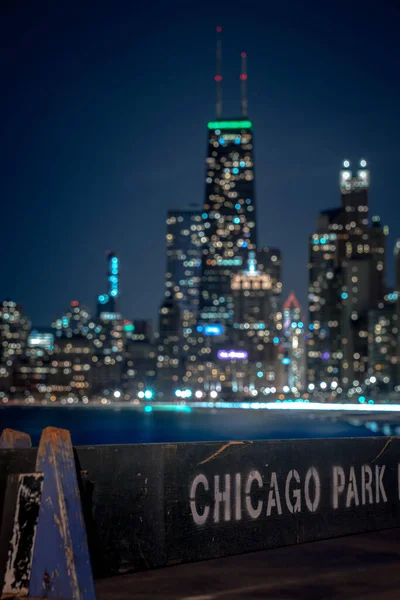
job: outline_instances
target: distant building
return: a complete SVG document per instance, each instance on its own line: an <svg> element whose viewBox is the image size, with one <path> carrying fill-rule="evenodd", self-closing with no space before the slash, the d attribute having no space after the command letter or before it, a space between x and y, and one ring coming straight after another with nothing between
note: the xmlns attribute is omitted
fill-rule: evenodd
<svg viewBox="0 0 400 600"><path fill-rule="evenodd" d="M153 390L156 388L157 365L157 349L153 339L152 324L151 320L136 320L132 321L124 321L125 345L125 360L123 372L123 390L131 397L136 397L140 391Z"/></svg>
<svg viewBox="0 0 400 600"><path fill-rule="evenodd" d="M308 379L310 388L336 392L342 383L344 388L356 387L366 379L368 372L368 311L377 307L383 300L386 291L385 282L385 239L388 232L387 227L382 227L378 217L374 217L370 226L368 216L368 201L369 173L365 159L361 161L355 175L350 169L350 161L344 161L340 176L340 185L342 204L340 208L322 212L317 220L317 231L310 237L309 252L309 332L307 346Z"/></svg>
<svg viewBox="0 0 400 600"><path fill-rule="evenodd" d="M115 252L107 251L107 292L103 293L98 296L97 311L97 316L100 317L102 313L112 313L110 314L118 313L119 309L120 283L120 270L119 255Z"/></svg>
<svg viewBox="0 0 400 600"><path fill-rule="evenodd" d="M231 288L231 277L245 267L248 251L257 249L254 177L254 161L253 156L254 144L252 124L246 117L241 119L221 119L208 123L208 145L206 161L206 189L203 216L205 232L202 265L200 308L200 324L217 323L227 326L232 326L234 310Z"/></svg>
<svg viewBox="0 0 400 600"><path fill-rule="evenodd" d="M271 276L265 271L258 271L257 266L256 253L250 250L246 269L233 276L231 285L234 304L234 333L231 338L235 341L234 348L245 350L248 357L248 362L240 362L239 372L243 375L239 379L237 368L232 383L232 390L251 394L266 390L281 391L282 383L282 371L279 361L279 345L276 326L276 315L274 307L274 298L275 290Z"/></svg>
<svg viewBox="0 0 400 600"><path fill-rule="evenodd" d="M190 207L185 209L168 211L167 220L166 248L167 252L166 287L165 292L166 298L174 298L179 307L181 322L182 341L192 334L198 318L202 251L204 232L204 226L200 208Z"/></svg>
<svg viewBox="0 0 400 600"><path fill-rule="evenodd" d="M368 313L368 338L369 354L368 375L377 390L390 392L394 390L399 384L397 377L398 364L397 363L397 347L399 336L399 328L400 324L396 309L397 293L390 292L386 297L385 302L375 309L371 309Z"/></svg>
<svg viewBox="0 0 400 600"><path fill-rule="evenodd" d="M28 319L23 313L23 306L10 300L5 300L0 305L0 363L4 363L8 361L14 361L24 354L27 344L30 328L30 323Z"/></svg>
<svg viewBox="0 0 400 600"><path fill-rule="evenodd" d="M183 365L180 333L181 319L178 301L171 297L165 299L161 305L159 311L159 336L157 342L157 386L159 391L166 394L171 394L174 389L178 387L183 375Z"/></svg>
<svg viewBox="0 0 400 600"><path fill-rule="evenodd" d="M301 311L300 304L292 291L283 306L283 336L284 356L281 361L284 366L284 377L285 385L291 393L304 392L306 388L306 365L305 342L305 326Z"/></svg>

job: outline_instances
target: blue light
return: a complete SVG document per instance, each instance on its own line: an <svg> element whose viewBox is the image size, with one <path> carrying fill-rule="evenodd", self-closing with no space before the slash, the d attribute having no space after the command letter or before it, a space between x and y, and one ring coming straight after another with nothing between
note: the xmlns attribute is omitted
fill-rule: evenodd
<svg viewBox="0 0 400 600"><path fill-rule="evenodd" d="M286 357L282 359L282 364L286 365L291 363L291 359Z"/></svg>
<svg viewBox="0 0 400 600"><path fill-rule="evenodd" d="M236 205L235 203L235 208L236 210L240 210L241 206L241 204L237 203Z"/></svg>
<svg viewBox="0 0 400 600"><path fill-rule="evenodd" d="M245 161L240 161L240 167L243 167L241 168L245 167L246 164Z"/></svg>
<svg viewBox="0 0 400 600"><path fill-rule="evenodd" d="M261 371L257 372L257 376L258 378L262 378L263 377L263 373L264 372Z"/></svg>
<svg viewBox="0 0 400 600"><path fill-rule="evenodd" d="M348 293L344 292L341 294L341 298L344 300L346 300L348 297Z"/></svg>
<svg viewBox="0 0 400 600"><path fill-rule="evenodd" d="M200 325L198 326L196 327L198 328L196 328L198 332L202 332L203 331L203 327Z"/></svg>
<svg viewBox="0 0 400 600"><path fill-rule="evenodd" d="M248 243L247 242L243 242L242 245L242 247L247 247L248 245Z"/></svg>
<svg viewBox="0 0 400 600"><path fill-rule="evenodd" d="M106 304L108 302L109 298L108 294L103 294L105 295L101 295L98 297L98 301L102 304Z"/></svg>
<svg viewBox="0 0 400 600"><path fill-rule="evenodd" d="M207 215L208 217L207 213L202 213L202 217L203 219L207 219Z"/></svg>
<svg viewBox="0 0 400 600"><path fill-rule="evenodd" d="M110 294L112 295L110 296L116 297L118 293L118 290L112 289L114 290L111 290Z"/></svg>
<svg viewBox="0 0 400 600"><path fill-rule="evenodd" d="M222 144L224 144L225 143L225 139L222 137L219 138L219 143Z"/></svg>
<svg viewBox="0 0 400 600"><path fill-rule="evenodd" d="M321 238L320 241L321 244L326 244L327 241L326 238Z"/></svg>
<svg viewBox="0 0 400 600"><path fill-rule="evenodd" d="M314 245L318 245L319 244L319 240L318 239L314 239L313 241Z"/></svg>
<svg viewBox="0 0 400 600"><path fill-rule="evenodd" d="M358 399L359 403L364 403L366 399L364 396L360 396Z"/></svg>
<svg viewBox="0 0 400 600"><path fill-rule="evenodd" d="M223 334L224 332L224 328L222 325L218 324L208 324L210 325L205 325L203 329L204 331L204 335L211 336L218 336Z"/></svg>
<svg viewBox="0 0 400 600"><path fill-rule="evenodd" d="M240 137L236 137L234 141L236 145L237 144L240 144L241 140L241 139Z"/></svg>
<svg viewBox="0 0 400 600"><path fill-rule="evenodd" d="M312 331L314 330L314 325L313 324L309 324L309 330Z"/></svg>
<svg viewBox="0 0 400 600"><path fill-rule="evenodd" d="M279 339L278 337L274 337L273 339L273 343L276 345L280 344L279 343Z"/></svg>
<svg viewBox="0 0 400 600"><path fill-rule="evenodd" d="M297 323L296 322L292 322L291 325L292 328L296 328L297 327Z"/></svg>
<svg viewBox="0 0 400 600"><path fill-rule="evenodd" d="M148 413L152 412L153 408L150 406L145 406L144 408L144 412Z"/></svg>
<svg viewBox="0 0 400 600"><path fill-rule="evenodd" d="M153 394L154 395L152 390L145 390L144 395L144 396L146 400L151 400L153 398Z"/></svg>
<svg viewBox="0 0 400 600"><path fill-rule="evenodd" d="M299 323L298 321L298 327L301 328L304 326L304 323L300 321Z"/></svg>
<svg viewBox="0 0 400 600"><path fill-rule="evenodd" d="M251 199L249 198L246 199L246 204L251 204Z"/></svg>
<svg viewBox="0 0 400 600"><path fill-rule="evenodd" d="M109 278L110 281L114 283L117 283L118 282L118 278L114 275L111 275Z"/></svg>
<svg viewBox="0 0 400 600"><path fill-rule="evenodd" d="M239 169L236 167L232 169L232 170L234 174L238 174L239 173Z"/></svg>
<svg viewBox="0 0 400 600"><path fill-rule="evenodd" d="M372 400L368 400L368 404L374 404L374 400L370 399Z"/></svg>
<svg viewBox="0 0 400 600"><path fill-rule="evenodd" d="M240 219L239 217L235 217L233 220L233 223L238 224L240 223Z"/></svg>

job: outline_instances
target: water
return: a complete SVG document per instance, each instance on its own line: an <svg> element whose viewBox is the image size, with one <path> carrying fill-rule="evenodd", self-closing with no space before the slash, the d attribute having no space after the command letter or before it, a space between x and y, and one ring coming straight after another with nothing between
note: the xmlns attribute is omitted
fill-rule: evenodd
<svg viewBox="0 0 400 600"><path fill-rule="evenodd" d="M42 429L51 426L68 429L71 433L73 443L77 445L198 441L284 439L334 437L365 437L375 434L360 422L355 425L345 421L320 416L311 418L303 414L286 414L265 411L223 410L194 410L190 413L182 413L155 411L147 414L141 409L130 408L54 407L8 407L0 407L0 430L7 427L30 433L34 446L38 443Z"/></svg>

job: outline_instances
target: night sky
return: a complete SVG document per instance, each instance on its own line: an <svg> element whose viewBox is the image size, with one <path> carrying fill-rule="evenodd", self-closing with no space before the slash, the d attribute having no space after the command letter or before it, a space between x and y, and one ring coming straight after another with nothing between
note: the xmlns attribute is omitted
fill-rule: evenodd
<svg viewBox="0 0 400 600"><path fill-rule="evenodd" d="M154 317L163 296L165 265L165 216L168 208L204 202L204 165L207 121L215 117L215 25L223 25L223 76L224 117L240 115L240 51L247 51L249 64L249 114L255 129L256 193L259 246L278 246L283 252L284 294L293 289L305 306L307 283L307 243L319 211L339 205L338 174L342 159L367 158L371 172L370 215L377 214L391 227L388 248L391 284L394 241L400 236L399 200L400 10L395 1L274 2L260 1L199 2L181 1L125 2L3 0L0 5L1 141L1 256L0 300L8 297L23 303L34 324L44 326L65 309L70 300L77 299L94 308L96 296L105 291L106 249L117 250L121 257L121 309L127 318Z"/></svg>

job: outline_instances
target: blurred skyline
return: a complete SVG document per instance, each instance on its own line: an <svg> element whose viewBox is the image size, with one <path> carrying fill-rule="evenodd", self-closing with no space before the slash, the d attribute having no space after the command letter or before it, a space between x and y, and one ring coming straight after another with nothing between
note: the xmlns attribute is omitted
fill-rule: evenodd
<svg viewBox="0 0 400 600"><path fill-rule="evenodd" d="M318 211L340 205L338 178L342 159L366 159L371 172L370 217L377 213L390 228L388 243L389 284L393 284L393 246L400 233L397 173L399 158L400 43L398 32L400 9L394 2L336 2L332 5L260 2L173 2L137 6L125 0L109 3L87 1L83 4L42 2L34 6L27 1L2 3L0 28L3 50L0 56L3 94L0 98L3 219L0 224L3 253L0 284L0 297L22 302L34 325L46 325L74 299L93 307L106 282L106 249L118 251L121 259L121 312L128 318L153 318L163 298L165 266L165 219L167 209L203 203L207 122L215 117L215 25L223 26L223 116L240 115L240 52L248 52L249 116L254 125L258 244L282 249L284 297L293 289L307 316L308 236L313 232Z"/></svg>

